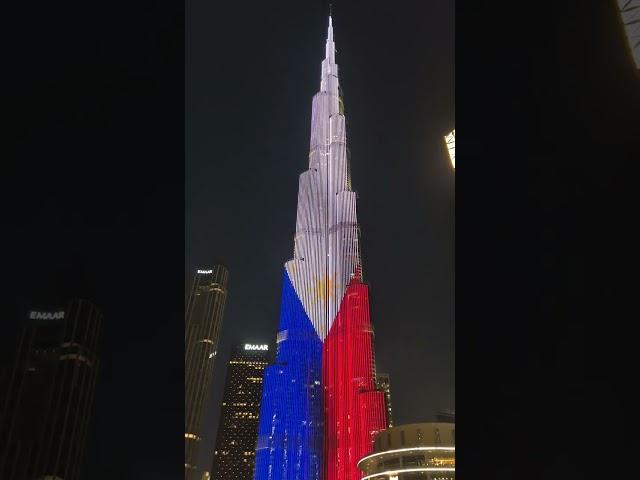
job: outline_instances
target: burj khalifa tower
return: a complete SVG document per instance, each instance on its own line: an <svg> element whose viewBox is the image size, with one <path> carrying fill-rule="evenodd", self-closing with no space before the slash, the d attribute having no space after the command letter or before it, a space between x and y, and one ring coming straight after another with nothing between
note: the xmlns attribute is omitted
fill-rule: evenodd
<svg viewBox="0 0 640 480"><path fill-rule="evenodd" d="M384 393L376 390L372 327L370 321L369 290L363 279L356 208L356 194L351 188L344 108L338 77L332 21L330 16L324 57L322 62L320 89L313 99L308 170L300 174L294 254L284 267L276 362L265 370L256 452L255 480L353 480L362 478L356 465L358 460L372 451L374 435L386 427Z"/></svg>

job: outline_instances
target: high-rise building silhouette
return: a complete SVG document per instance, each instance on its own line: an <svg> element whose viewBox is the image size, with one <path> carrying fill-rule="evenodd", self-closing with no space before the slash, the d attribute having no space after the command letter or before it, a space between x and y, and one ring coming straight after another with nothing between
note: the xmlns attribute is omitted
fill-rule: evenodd
<svg viewBox="0 0 640 480"><path fill-rule="evenodd" d="M391 386L390 375L385 373L377 373L376 378L376 384L378 389L384 392L385 398L385 409L386 413L387 427L393 427L392 403L391 398Z"/></svg>
<svg viewBox="0 0 640 480"><path fill-rule="evenodd" d="M263 383L264 370L270 360L271 351L268 344L260 343L243 343L235 348L227 367L226 380L210 479L215 480L244 480L252 478L254 472L256 440Z"/></svg>
<svg viewBox="0 0 640 480"><path fill-rule="evenodd" d="M342 480L361 479L356 462L372 450L375 433L386 428L384 393L376 389L372 331L370 319L368 286L363 282L356 207L356 193L352 191L346 138L344 106L338 80L332 22L330 16L325 54L321 69L320 91L313 97L309 168L300 175L294 257L284 265L283 282L276 362L266 369L256 454L255 480L309 479Z"/></svg>
<svg viewBox="0 0 640 480"><path fill-rule="evenodd" d="M102 314L93 304L85 300L72 300L65 308L30 311L18 345L14 364L5 380L5 390L0 407L0 478L15 480L76 480L80 478L86 449L87 435L92 414L99 360L98 345L101 330Z"/></svg>
<svg viewBox="0 0 640 480"><path fill-rule="evenodd" d="M211 383L214 363L217 351L227 294L228 272L223 265L215 265L210 269L197 269L188 300L185 318L185 480L200 480L198 469L198 452L201 439L202 418Z"/></svg>

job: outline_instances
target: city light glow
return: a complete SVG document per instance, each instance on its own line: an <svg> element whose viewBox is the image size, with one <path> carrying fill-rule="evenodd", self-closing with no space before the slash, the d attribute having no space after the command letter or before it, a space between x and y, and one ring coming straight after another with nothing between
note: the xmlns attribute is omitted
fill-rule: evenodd
<svg viewBox="0 0 640 480"><path fill-rule="evenodd" d="M445 141L450 159L453 167L455 170L455 129L446 136L445 137Z"/></svg>
<svg viewBox="0 0 640 480"><path fill-rule="evenodd" d="M385 479L389 476L393 477L403 473L426 472L455 472L455 468L437 468L433 467L429 468L425 467L426 468L419 468L403 469L383 472L370 475L362 477L362 480Z"/></svg>
<svg viewBox="0 0 640 480"><path fill-rule="evenodd" d="M385 452L374 453L362 459L358 463L358 465L362 464L362 463L382 455L388 455L396 453L408 452L419 451L455 451L455 447L409 447L411 448L398 449L383 451Z"/></svg>

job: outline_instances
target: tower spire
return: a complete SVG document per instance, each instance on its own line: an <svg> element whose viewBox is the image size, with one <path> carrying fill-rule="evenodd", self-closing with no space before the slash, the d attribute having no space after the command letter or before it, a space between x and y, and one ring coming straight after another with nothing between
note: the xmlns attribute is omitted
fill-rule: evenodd
<svg viewBox="0 0 640 480"><path fill-rule="evenodd" d="M330 13L325 51L325 58L322 63L321 87L321 91L326 91L333 87L328 83L335 83L336 91L337 93L337 66L335 62L335 45L333 35L333 30L332 17ZM329 82L329 77L331 76L335 77L335 82Z"/></svg>
<svg viewBox="0 0 640 480"><path fill-rule="evenodd" d="M329 16L329 20L327 37L326 48L326 54L325 58L331 63L335 63L335 45L333 39L333 32L332 17L330 12Z"/></svg>

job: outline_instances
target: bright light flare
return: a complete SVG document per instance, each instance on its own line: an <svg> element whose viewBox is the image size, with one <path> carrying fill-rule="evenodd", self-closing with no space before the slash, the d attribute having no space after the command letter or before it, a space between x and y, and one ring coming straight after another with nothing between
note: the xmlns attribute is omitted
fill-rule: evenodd
<svg viewBox="0 0 640 480"><path fill-rule="evenodd" d="M455 170L455 128L452 132L445 136L445 141L448 151L449 156L453 167Z"/></svg>

